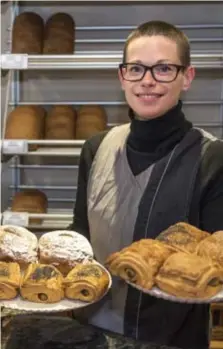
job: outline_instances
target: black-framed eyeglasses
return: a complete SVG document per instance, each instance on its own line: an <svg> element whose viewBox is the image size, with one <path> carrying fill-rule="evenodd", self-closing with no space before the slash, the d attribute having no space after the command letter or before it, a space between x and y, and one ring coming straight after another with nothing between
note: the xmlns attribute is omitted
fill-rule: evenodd
<svg viewBox="0 0 223 349"><path fill-rule="evenodd" d="M123 79L129 81L134 82L139 81L143 79L147 71L150 71L153 78L155 80L158 82L163 82L167 83L172 82L176 79L180 71L182 71L186 68L184 66L175 64L163 63L156 64L151 66L147 66L142 64L136 63L123 63L119 65L119 66Z"/></svg>

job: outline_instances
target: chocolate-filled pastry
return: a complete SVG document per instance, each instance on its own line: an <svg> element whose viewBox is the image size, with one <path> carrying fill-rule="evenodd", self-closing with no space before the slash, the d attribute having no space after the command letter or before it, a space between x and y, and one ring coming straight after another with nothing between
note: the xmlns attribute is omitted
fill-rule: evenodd
<svg viewBox="0 0 223 349"><path fill-rule="evenodd" d="M178 297L183 298L207 299L217 294L222 288L221 280L222 276L222 272L217 266L202 258L194 254L189 254L181 252L173 254L168 258L160 269L155 281L157 286L163 291Z"/></svg>
<svg viewBox="0 0 223 349"><path fill-rule="evenodd" d="M217 231L211 235L207 238L201 241L198 245L196 251L197 255L204 258L209 260L219 265L219 266L223 271L223 231Z"/></svg>
<svg viewBox="0 0 223 349"><path fill-rule="evenodd" d="M154 278L158 271L161 266L166 259L172 252L169 247L162 243L162 242L150 239L144 239L139 241L138 241L120 251L113 254L108 257L105 263L106 266L112 274L121 278L127 281L138 285L146 289L151 289L154 284Z"/></svg>
<svg viewBox="0 0 223 349"><path fill-rule="evenodd" d="M68 274L64 281L65 291L65 296L68 298L88 302L92 302L97 300L101 298L107 289L109 284L109 279L108 275L104 269L98 265L93 263L90 263L85 265L81 264L76 265Z"/></svg>
<svg viewBox="0 0 223 349"><path fill-rule="evenodd" d="M22 297L27 300L32 302L43 303L53 303L58 302L64 298L63 283L63 279L62 275L59 270L58 270L53 266L49 265L37 264L30 264L24 275L20 289L20 293Z"/></svg>
<svg viewBox="0 0 223 349"><path fill-rule="evenodd" d="M194 253L196 250L198 243L202 240L208 237L209 235L208 233L197 228L189 224L182 222L180 222L176 224L171 226L166 230L160 233L156 239L157 240L161 241L169 245L175 252L179 252Z"/></svg>
<svg viewBox="0 0 223 349"><path fill-rule="evenodd" d="M9 300L14 298L18 295L18 291L20 284L21 278L20 267L18 263L14 263L0 262L0 300Z"/></svg>

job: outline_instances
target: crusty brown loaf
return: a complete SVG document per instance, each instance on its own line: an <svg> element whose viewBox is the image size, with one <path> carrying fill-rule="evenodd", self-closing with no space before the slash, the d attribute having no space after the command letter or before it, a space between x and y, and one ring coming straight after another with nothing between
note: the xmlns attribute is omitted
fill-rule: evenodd
<svg viewBox="0 0 223 349"><path fill-rule="evenodd" d="M46 213L47 211L48 206L48 202L47 198L45 194L39 190L35 189L29 189L31 190L26 190L16 193L14 197L13 197L11 209L12 211L17 212L39 213ZM34 224L38 224L42 222L42 218L30 218L28 223Z"/></svg>
<svg viewBox="0 0 223 349"><path fill-rule="evenodd" d="M7 117L5 133L5 139L22 139L29 140L42 139L44 134L45 111L43 107L37 106L17 106ZM32 145L29 149L36 149L38 145Z"/></svg>
<svg viewBox="0 0 223 349"><path fill-rule="evenodd" d="M43 53L46 54L73 54L74 50L74 43L75 37L74 33L75 29L75 24L73 18L69 14L63 13L56 13L49 18L46 23L45 28L44 36Z"/></svg>
<svg viewBox="0 0 223 349"><path fill-rule="evenodd" d="M18 53L37 54L41 54L42 52L43 41L44 25L43 19L37 14L33 12L24 12L16 17L13 25L12 36L12 53Z"/></svg>
<svg viewBox="0 0 223 349"><path fill-rule="evenodd" d="M76 138L75 137L76 112L71 106L65 106L61 105L61 106L58 105L51 108L48 113L46 117L45 128L45 138L48 139L63 139L67 140Z"/></svg>
<svg viewBox="0 0 223 349"><path fill-rule="evenodd" d="M77 116L76 129L76 138L79 139L87 139L102 131L106 129L107 125L107 117L105 109L101 106L93 105L86 105L88 106L83 106L79 108Z"/></svg>

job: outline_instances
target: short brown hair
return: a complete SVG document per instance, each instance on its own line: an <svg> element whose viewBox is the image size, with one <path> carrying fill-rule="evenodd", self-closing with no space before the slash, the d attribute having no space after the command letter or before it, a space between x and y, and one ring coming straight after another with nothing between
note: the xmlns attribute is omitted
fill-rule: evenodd
<svg viewBox="0 0 223 349"><path fill-rule="evenodd" d="M123 57L123 63L127 62L126 61L127 51L129 45L133 40L143 36L147 36L160 35L168 38L176 42L178 48L180 60L183 66L188 67L190 64L190 46L189 41L187 37L183 32L173 25L166 22L160 21L151 21L142 24L135 29L128 37L125 44L124 48Z"/></svg>

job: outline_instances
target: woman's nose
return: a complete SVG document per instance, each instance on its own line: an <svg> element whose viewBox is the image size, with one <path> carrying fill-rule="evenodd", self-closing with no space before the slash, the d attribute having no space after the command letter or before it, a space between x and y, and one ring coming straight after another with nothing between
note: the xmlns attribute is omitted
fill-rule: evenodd
<svg viewBox="0 0 223 349"><path fill-rule="evenodd" d="M156 82L156 81L153 77L151 71L148 70L144 76L142 80L142 83L152 85L150 84L155 84Z"/></svg>

